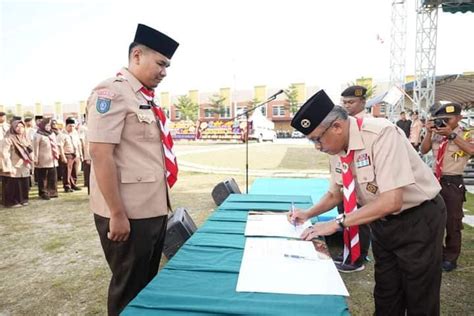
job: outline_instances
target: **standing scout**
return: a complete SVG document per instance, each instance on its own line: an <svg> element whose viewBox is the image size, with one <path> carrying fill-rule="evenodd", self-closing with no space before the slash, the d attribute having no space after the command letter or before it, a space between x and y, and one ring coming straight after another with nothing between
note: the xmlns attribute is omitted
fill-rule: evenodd
<svg viewBox="0 0 474 316"><path fill-rule="evenodd" d="M433 119L426 122L426 135L421 146L421 153L425 154L432 149L435 160L433 164L433 171L436 177L440 182L442 188L441 193L447 208L447 217L445 243L443 249L443 260L442 267L444 271L451 271L457 267L457 260L461 251L461 231L463 227L462 221L463 215L463 203L465 200L465 188L463 178L463 171L471 155L474 155L474 141L471 136L471 132L462 128L458 123L462 118L460 105L456 103L450 103L442 105L436 105L432 107L431 112Z"/></svg>
<svg viewBox="0 0 474 316"><path fill-rule="evenodd" d="M343 200L346 213L338 215L334 221L318 223L304 231L301 237L306 240L322 235L331 235L339 229L347 230L346 240L350 248L357 244L355 232L351 228L357 225L370 223L373 238L372 244L375 261L375 283L374 294L376 315L425 315L438 315L441 278L442 239L446 216L446 210L443 200L439 195L440 187L429 168L417 154L404 134L386 119L369 118L359 119L348 116L344 108L334 105L322 89L307 101L295 115L290 124L314 142L316 148L340 159L331 172L331 184L328 191L317 204L305 211L298 210L288 217L290 221L301 221L320 214L331 209ZM362 206L357 209L357 203Z"/></svg>
<svg viewBox="0 0 474 316"><path fill-rule="evenodd" d="M170 61L179 44L168 36L147 26L139 24L134 39L129 48L129 61L128 68L122 68L116 76L102 82L93 90L87 106L88 120L88 137L92 166L90 184L90 205L106 259L112 272L112 276L109 287L108 304L108 315L118 315L123 309L153 278L157 274L166 233L167 215L169 207L168 198L168 188L174 184L177 178L177 163L172 151L173 144L164 113L153 101L153 90L165 78Z"/></svg>
<svg viewBox="0 0 474 316"><path fill-rule="evenodd" d="M358 226L358 235L359 245L356 251L351 251L351 247L345 247L343 253L335 257L334 261L338 270L344 273L348 273L365 270L364 262L367 258L370 245L370 227L366 224ZM357 118L372 118L372 115L365 111L367 87L355 85L347 88L341 93L341 103L347 111L350 116ZM340 214L344 213L344 208L343 203L340 203L337 208ZM334 156L330 161L331 166L338 162L338 158Z"/></svg>

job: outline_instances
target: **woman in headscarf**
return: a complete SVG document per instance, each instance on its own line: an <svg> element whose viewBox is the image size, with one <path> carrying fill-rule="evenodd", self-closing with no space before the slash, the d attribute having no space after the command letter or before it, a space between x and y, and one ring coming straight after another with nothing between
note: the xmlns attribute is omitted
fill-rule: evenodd
<svg viewBox="0 0 474 316"><path fill-rule="evenodd" d="M59 150L55 133L52 131L50 118L45 118L38 123L38 129L34 137L33 145L35 156L35 169L37 173L38 181L39 197L46 200L53 198L58 196L57 187L57 180L56 167L58 166Z"/></svg>
<svg viewBox="0 0 474 316"><path fill-rule="evenodd" d="M28 205L28 200L30 173L33 162L33 149L25 134L25 125L23 121L19 120L13 120L9 129L2 143L2 150L4 158L5 167L3 171L4 173L3 183L5 190L4 203L6 207L19 207Z"/></svg>

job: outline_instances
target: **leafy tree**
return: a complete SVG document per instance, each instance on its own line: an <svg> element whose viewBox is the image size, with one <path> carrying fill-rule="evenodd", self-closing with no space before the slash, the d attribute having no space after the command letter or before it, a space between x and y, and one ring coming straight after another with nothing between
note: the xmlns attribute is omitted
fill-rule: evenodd
<svg viewBox="0 0 474 316"><path fill-rule="evenodd" d="M178 96L177 104L175 105L177 110L181 113L181 119L194 121L197 119L199 106L198 104L193 102L188 96L184 95L179 97Z"/></svg>
<svg viewBox="0 0 474 316"><path fill-rule="evenodd" d="M217 114L221 115L219 116L224 116L224 115L226 111L226 107L224 103L224 102L226 99L226 98L217 94L215 94L211 97L210 97L209 101L212 109L211 108L212 113Z"/></svg>
<svg viewBox="0 0 474 316"><path fill-rule="evenodd" d="M285 94L287 98L287 102L285 108L290 111L290 113L294 115L298 110L298 92L296 87L293 83L285 90Z"/></svg>

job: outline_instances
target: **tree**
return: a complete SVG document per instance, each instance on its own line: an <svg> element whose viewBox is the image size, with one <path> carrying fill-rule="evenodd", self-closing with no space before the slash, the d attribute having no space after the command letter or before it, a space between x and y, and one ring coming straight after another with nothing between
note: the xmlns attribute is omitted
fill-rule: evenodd
<svg viewBox="0 0 474 316"><path fill-rule="evenodd" d="M197 120L199 107L198 104L193 102L188 96L184 95L179 97L178 96L177 104L175 105L177 110L179 111L181 115L181 119L185 120L189 120L193 121Z"/></svg>
<svg viewBox="0 0 474 316"><path fill-rule="evenodd" d="M224 116L224 115L226 112L226 107L224 103L224 102L226 99L226 98L217 94L215 94L211 97L210 97L209 101L212 109L211 108L212 113L217 114L221 115L219 116Z"/></svg>
<svg viewBox="0 0 474 316"><path fill-rule="evenodd" d="M285 90L285 94L287 97L287 103L286 107L290 112L293 116L298 110L298 94L297 87L293 84L292 84Z"/></svg>

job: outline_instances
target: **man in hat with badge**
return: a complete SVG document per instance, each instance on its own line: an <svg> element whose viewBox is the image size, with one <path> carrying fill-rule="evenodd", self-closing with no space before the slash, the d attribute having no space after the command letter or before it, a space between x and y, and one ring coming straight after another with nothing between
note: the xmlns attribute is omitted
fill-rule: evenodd
<svg viewBox="0 0 474 316"><path fill-rule="evenodd" d="M349 115L357 118L360 117L374 117L369 113L367 113L365 109L367 88L363 86L353 85L345 89L341 94L341 102L342 106L346 109Z"/></svg>
<svg viewBox="0 0 474 316"><path fill-rule="evenodd" d="M161 32L140 23L137 28L134 40L129 47L129 60L127 68L123 68L114 76L104 81L94 88L87 104L87 117L89 149L92 162L90 181L90 205L105 256L112 273L109 289L108 302L108 315L118 315L126 306L157 274L165 238L168 212L171 207L169 201L169 190L177 180L178 167L173 152L173 142L167 126L167 118L162 110L154 101L154 90L166 76L170 61L179 44L174 40Z"/></svg>
<svg viewBox="0 0 474 316"><path fill-rule="evenodd" d="M446 216L444 201L439 194L440 187L431 171L414 150L402 131L385 119L371 118L356 118L349 116L344 108L334 105L322 89L307 101L294 116L291 125L315 144L316 149L336 157L340 160L332 167L330 188L317 204L306 210L297 210L288 216L290 221L299 223L330 210L343 200L345 213L337 216L335 220L317 223L303 232L301 238L307 240L332 234L343 229L346 248L350 248L351 262L357 259L361 247L357 238L357 225L370 224L372 235L372 245L375 262L375 283L374 294L376 315L413 315L418 314L439 315L440 300L442 241Z"/></svg>
<svg viewBox="0 0 474 316"><path fill-rule="evenodd" d="M463 172L471 156L474 155L474 139L472 138L470 130L465 129L458 124L462 118L461 111L462 109L460 104L451 102L446 104L435 104L430 110L432 119L427 121L426 126L426 134L421 145L420 151L423 155L432 150L435 160L432 167L435 175L442 187L441 194L445 202L447 209L446 233L444 242L442 267L444 271L449 272L457 267L457 263L461 250L461 231L463 228L462 220L463 216L463 204L466 190L463 179Z"/></svg>
<svg viewBox="0 0 474 316"><path fill-rule="evenodd" d="M365 268L364 261L367 260L369 248L370 248L370 227L367 225L359 225L358 230L358 236L360 243L360 255L357 260L355 260L353 264L346 259L351 258L350 249L346 257L343 252L333 258L337 268L341 272L346 273L350 273L364 270ZM367 87L354 85L345 89L341 94L341 103L350 116L357 118L372 118L373 116L365 111ZM344 207L342 202L337 207L338 213L340 214L344 213ZM337 156L329 160L331 165L338 162Z"/></svg>

